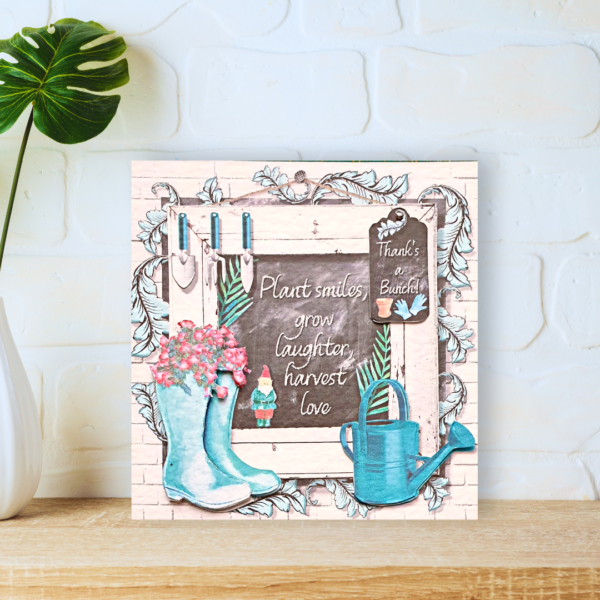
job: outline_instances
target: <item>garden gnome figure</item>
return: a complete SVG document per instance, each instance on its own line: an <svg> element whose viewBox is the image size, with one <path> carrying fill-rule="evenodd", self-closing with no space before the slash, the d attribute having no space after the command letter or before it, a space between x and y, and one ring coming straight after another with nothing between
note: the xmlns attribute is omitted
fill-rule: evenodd
<svg viewBox="0 0 600 600"><path fill-rule="evenodd" d="M252 410L254 410L258 427L270 427L270 422L273 416L274 409L276 408L276 395L272 383L270 372L268 366L263 366L263 370L261 375L258 379L258 386L253 392L251 396L252 404Z"/></svg>

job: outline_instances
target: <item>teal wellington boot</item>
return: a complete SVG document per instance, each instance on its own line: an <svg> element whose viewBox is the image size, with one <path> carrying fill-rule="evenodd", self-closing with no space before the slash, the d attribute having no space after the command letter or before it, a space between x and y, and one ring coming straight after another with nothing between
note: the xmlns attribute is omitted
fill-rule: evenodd
<svg viewBox="0 0 600 600"><path fill-rule="evenodd" d="M168 387L156 384L159 409L164 423L168 441L168 452L163 471L163 485L168 497L176 502L185 499L195 505L208 510L226 510L238 506L251 498L251 490L248 484L224 473L215 466L208 457L203 442L203 434L206 420L207 408L210 398L204 396L204 388L198 386L192 376L188 375L185 381L192 394L187 394L182 387L175 385Z"/></svg>
<svg viewBox="0 0 600 600"><path fill-rule="evenodd" d="M238 388L229 372L218 371L217 384L227 388L228 392L227 396L221 400L213 393L208 408L204 439L207 452L212 462L222 471L227 474L247 482L251 488L253 496L264 496L274 492L281 487L281 480L273 471L254 468L243 462L233 451L231 447L231 433L233 413L238 395Z"/></svg>

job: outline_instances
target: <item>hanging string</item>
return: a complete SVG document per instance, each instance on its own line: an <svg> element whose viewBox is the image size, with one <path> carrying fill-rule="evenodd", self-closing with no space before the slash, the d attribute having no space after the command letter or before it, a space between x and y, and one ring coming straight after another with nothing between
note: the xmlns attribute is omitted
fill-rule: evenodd
<svg viewBox="0 0 600 600"><path fill-rule="evenodd" d="M318 188L322 188L339 196L341 191L326 184L320 183L306 177L305 172L301 170L296 173L293 181L279 185L266 187L234 198L225 199L212 203L214 205L225 203L233 203L246 198L280 190L287 187L291 187L294 183L304 183L310 191L310 185L314 185L313 197L315 192ZM349 191L343 191L346 196L357 198L364 202L378 204L386 205L387 203L373 198L369 198Z"/></svg>

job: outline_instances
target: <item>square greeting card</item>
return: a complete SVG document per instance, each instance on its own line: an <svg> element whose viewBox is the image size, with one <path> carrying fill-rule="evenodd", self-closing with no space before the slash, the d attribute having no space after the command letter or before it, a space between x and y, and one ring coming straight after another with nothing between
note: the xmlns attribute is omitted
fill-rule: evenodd
<svg viewBox="0 0 600 600"><path fill-rule="evenodd" d="M133 518L142 519L289 519L477 519L477 162L367 163L197 161L199 162L133 162L132 289Z"/></svg>

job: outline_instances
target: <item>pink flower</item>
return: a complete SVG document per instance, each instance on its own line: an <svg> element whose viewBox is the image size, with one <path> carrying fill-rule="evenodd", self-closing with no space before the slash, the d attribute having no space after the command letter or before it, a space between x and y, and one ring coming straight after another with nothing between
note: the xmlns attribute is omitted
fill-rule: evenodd
<svg viewBox="0 0 600 600"><path fill-rule="evenodd" d="M218 398L223 399L227 396L228 392L227 388L223 386L216 386L216 391Z"/></svg>
<svg viewBox="0 0 600 600"><path fill-rule="evenodd" d="M150 366L156 383L167 387L181 383L187 373L191 373L199 386L205 389L209 396L214 388L221 391L219 397L225 397L227 389L215 384L217 377L217 370L233 371L234 380L239 387L246 383L247 363L247 355L244 348L239 348L233 332L225 326L214 328L209 324L198 328L190 319L179 322L180 331L171 338L160 337L160 351L157 363Z"/></svg>
<svg viewBox="0 0 600 600"><path fill-rule="evenodd" d="M243 372L244 371L233 371L233 378L236 384L240 387L246 384L246 378Z"/></svg>
<svg viewBox="0 0 600 600"><path fill-rule="evenodd" d="M168 378L168 373L164 372L158 372L156 373L155 374L155 378L156 382L160 385L165 385Z"/></svg>

